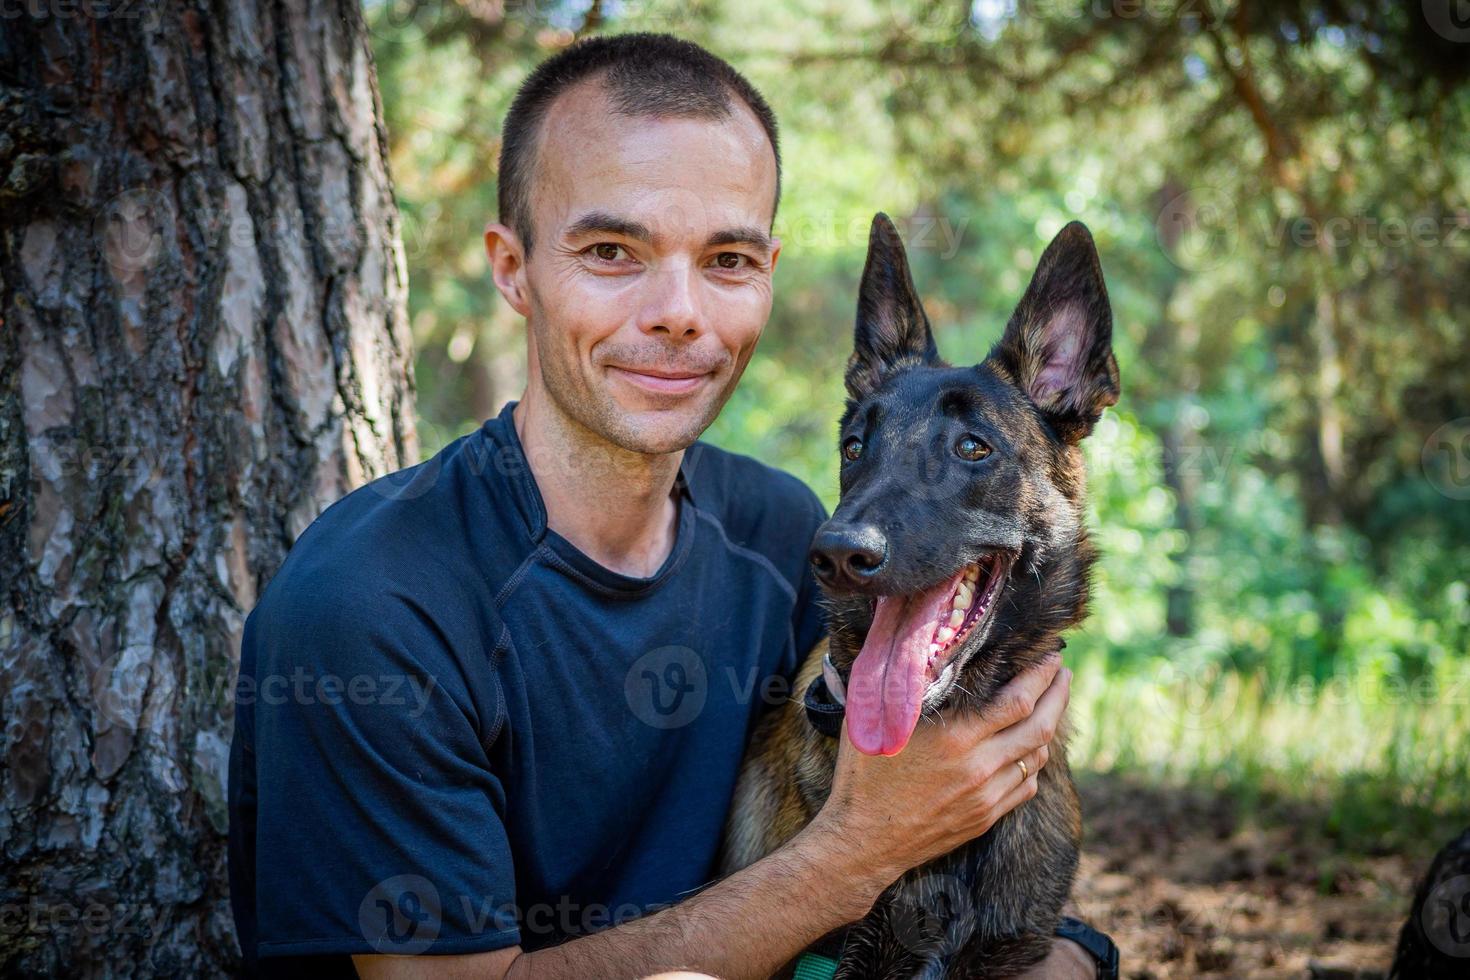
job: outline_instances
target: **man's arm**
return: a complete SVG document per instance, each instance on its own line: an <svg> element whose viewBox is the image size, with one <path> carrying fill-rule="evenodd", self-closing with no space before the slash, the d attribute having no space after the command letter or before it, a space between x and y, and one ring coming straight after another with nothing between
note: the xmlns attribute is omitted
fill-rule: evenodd
<svg viewBox="0 0 1470 980"><path fill-rule="evenodd" d="M767 977L820 936L865 914L884 888L904 872L987 832L1002 815L1034 796L1037 776L1068 699L1070 676L1056 658L1015 678L986 717L951 719L948 724L921 727L904 751L893 757L868 757L854 750L843 729L832 795L814 820L788 844L762 860L670 908L599 933L529 954L515 948L465 956L353 957L360 974L367 978L469 977L496 980L602 977L635 978L666 970L691 969L730 979ZM1027 776L1013 763L1027 760Z"/></svg>
<svg viewBox="0 0 1470 980"><path fill-rule="evenodd" d="M665 969L696 968L730 980L767 977L826 932L861 918L891 880L832 848L830 835L808 829L776 852L674 906L609 929L528 955L517 948L464 956L354 956L359 973L366 978L529 978L642 977Z"/></svg>

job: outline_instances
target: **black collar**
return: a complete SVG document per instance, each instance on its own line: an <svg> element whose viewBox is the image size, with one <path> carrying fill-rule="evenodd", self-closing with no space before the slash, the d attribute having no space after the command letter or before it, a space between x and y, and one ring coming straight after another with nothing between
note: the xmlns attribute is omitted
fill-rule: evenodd
<svg viewBox="0 0 1470 980"><path fill-rule="evenodd" d="M804 704L809 721L817 732L825 736L835 738L840 734L845 711L845 681L833 664L829 652L824 653L821 671L804 694Z"/></svg>
<svg viewBox="0 0 1470 980"><path fill-rule="evenodd" d="M824 678L818 674L807 689L804 696L804 704L808 720L816 731L825 736L834 738L839 735L845 714L845 705L833 699Z"/></svg>

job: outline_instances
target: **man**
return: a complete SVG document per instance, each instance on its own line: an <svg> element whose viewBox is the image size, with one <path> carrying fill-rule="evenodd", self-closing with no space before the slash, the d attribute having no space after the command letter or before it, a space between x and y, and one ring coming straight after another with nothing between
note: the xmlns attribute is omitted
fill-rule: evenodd
<svg viewBox="0 0 1470 980"><path fill-rule="evenodd" d="M712 885L718 842L746 741L772 678L788 678L823 631L805 553L824 509L800 482L758 463L696 443L736 385L768 318L780 242L770 236L780 185L775 121L761 96L729 66L693 44L642 34L583 42L543 64L525 83L506 119L500 169L500 219L485 236L497 288L529 325L529 376L523 399L419 468L350 494L304 532L247 623L231 767L231 873L234 910L247 965L271 976L300 969L369 976L630 977L682 967L730 978L764 976L830 930L859 918L898 874L979 835L1030 795L1068 694L1069 675L1055 662L1020 679L997 717L924 728L898 757L871 759L844 742L832 799L798 839L753 867ZM1077 948L1059 941L1050 976L1093 975Z"/></svg>

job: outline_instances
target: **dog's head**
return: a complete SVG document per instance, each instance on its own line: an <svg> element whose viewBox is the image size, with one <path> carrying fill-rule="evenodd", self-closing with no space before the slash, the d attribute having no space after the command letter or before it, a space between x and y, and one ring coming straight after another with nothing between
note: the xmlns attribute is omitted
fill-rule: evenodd
<svg viewBox="0 0 1470 980"><path fill-rule="evenodd" d="M1079 445L1119 394L1119 374L1111 348L1111 312L1096 250L1084 224L1069 223L1048 246L1000 341L978 366L953 366L941 359L911 278L903 245L889 218L879 213L873 222L858 306L854 346L845 378L849 398L839 434L841 500L814 540L810 557L831 609L833 664L846 679L847 723L853 743L867 754L895 754L907 743L921 714L964 696L981 705L1014 673L1056 647L1056 633L1083 617L1092 554L1083 524L1085 482Z"/></svg>

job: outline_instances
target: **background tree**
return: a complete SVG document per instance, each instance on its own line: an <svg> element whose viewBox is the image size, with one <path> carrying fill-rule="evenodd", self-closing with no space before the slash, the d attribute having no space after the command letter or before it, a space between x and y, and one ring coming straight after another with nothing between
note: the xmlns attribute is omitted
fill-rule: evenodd
<svg viewBox="0 0 1470 980"><path fill-rule="evenodd" d="M416 448L405 276L371 51L356 2L179 0L169 3L52 5L6 11L0 42L0 278L4 288L0 356L0 848L0 969L9 974L211 975L226 972L237 959L225 878L225 783L234 676L243 619L296 536L323 508L353 486L414 459Z"/></svg>

